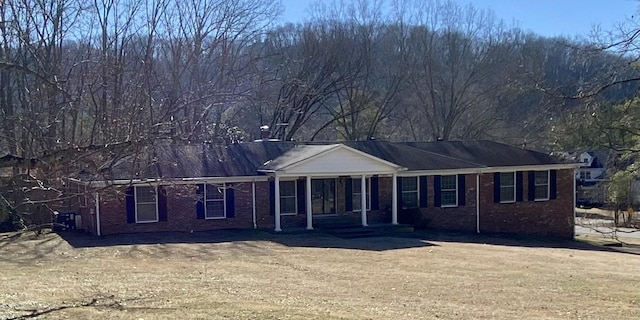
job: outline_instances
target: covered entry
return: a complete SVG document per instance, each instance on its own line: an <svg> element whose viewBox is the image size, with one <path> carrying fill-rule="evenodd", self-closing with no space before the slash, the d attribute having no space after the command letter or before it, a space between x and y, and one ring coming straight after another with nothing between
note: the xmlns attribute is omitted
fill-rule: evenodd
<svg viewBox="0 0 640 320"><path fill-rule="evenodd" d="M339 177L348 177L349 182L358 179L361 183L349 185L349 189L355 185L360 187L360 192L355 193L361 204L354 207L368 208L370 199L369 178L375 175L392 176L393 185L392 196L392 223L397 225L397 184L395 183L398 171L407 170L405 168L341 144L332 145L305 145L297 146L275 159L264 164L259 171L266 173L273 178L274 194L275 231L281 231L281 217L283 210L282 186L284 181L298 181L296 190L298 206L297 213L306 213L306 229L313 230L313 215L337 214L338 202L337 182ZM360 210L362 226L367 226L367 210Z"/></svg>

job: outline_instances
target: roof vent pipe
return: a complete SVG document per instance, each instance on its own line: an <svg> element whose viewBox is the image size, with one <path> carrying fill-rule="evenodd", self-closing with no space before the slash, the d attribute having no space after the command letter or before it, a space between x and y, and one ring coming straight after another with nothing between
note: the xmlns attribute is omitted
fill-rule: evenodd
<svg viewBox="0 0 640 320"><path fill-rule="evenodd" d="M261 139L266 141L269 140L270 136L270 128L268 125L264 125L260 127L261 137Z"/></svg>

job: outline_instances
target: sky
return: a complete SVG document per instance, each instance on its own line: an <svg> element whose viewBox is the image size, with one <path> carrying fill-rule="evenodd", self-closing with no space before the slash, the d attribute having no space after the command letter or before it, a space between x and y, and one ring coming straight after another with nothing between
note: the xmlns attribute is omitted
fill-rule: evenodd
<svg viewBox="0 0 640 320"><path fill-rule="evenodd" d="M509 25L514 24L521 29L549 37L557 36L576 37L587 37L596 24L604 31L610 30L618 24L634 17L637 25L639 20L638 8L640 0L453 0L463 6L470 4L479 9L490 9L495 13L496 17L503 20ZM307 10L310 4L317 0L282 0L285 10L282 18L282 22L302 22L309 16Z"/></svg>

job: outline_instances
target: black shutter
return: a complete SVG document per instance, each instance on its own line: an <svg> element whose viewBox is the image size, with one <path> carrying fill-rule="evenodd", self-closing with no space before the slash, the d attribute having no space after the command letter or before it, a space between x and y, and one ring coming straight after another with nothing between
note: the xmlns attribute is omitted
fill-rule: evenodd
<svg viewBox="0 0 640 320"><path fill-rule="evenodd" d="M465 184L466 180L466 176L462 174L461 174L457 176L458 182L458 206L465 206L466 204L466 188Z"/></svg>
<svg viewBox="0 0 640 320"><path fill-rule="evenodd" d="M427 207L427 201L428 197L427 188L427 176L420 176L419 179L419 185L420 193L419 197L420 207L424 208Z"/></svg>
<svg viewBox="0 0 640 320"><path fill-rule="evenodd" d="M529 171L528 174L528 200L530 201L534 201L535 199L535 171Z"/></svg>
<svg viewBox="0 0 640 320"><path fill-rule="evenodd" d="M235 191L233 187L233 185L228 184L224 186L226 187L225 191L226 193L225 198L225 202L226 218L234 218L235 216Z"/></svg>
<svg viewBox="0 0 640 320"><path fill-rule="evenodd" d="M125 193L127 219L127 223L132 224L130 223L135 223L135 203L134 192L134 188L135 187L131 186L126 189Z"/></svg>
<svg viewBox="0 0 640 320"><path fill-rule="evenodd" d="M297 185L297 198L298 214L305 214L306 212L306 192L305 188L306 182L305 180L300 179L296 181Z"/></svg>
<svg viewBox="0 0 640 320"><path fill-rule="evenodd" d="M269 181L269 203L270 215L275 215L275 181Z"/></svg>
<svg viewBox="0 0 640 320"><path fill-rule="evenodd" d="M435 177L434 175L434 206L437 207L441 207L441 177L440 175L436 175Z"/></svg>
<svg viewBox="0 0 640 320"><path fill-rule="evenodd" d="M159 221L167 221L168 216L167 211L167 197L166 190L163 186L158 186L157 189L158 212L158 217Z"/></svg>
<svg viewBox="0 0 640 320"><path fill-rule="evenodd" d="M197 196L196 205L196 213L197 219L205 219L204 194L204 184L200 184L197 186L197 190L196 192Z"/></svg>
<svg viewBox="0 0 640 320"><path fill-rule="evenodd" d="M523 201L523 174L521 171L517 171L519 172L516 172L516 201L519 202Z"/></svg>
<svg viewBox="0 0 640 320"><path fill-rule="evenodd" d="M557 195L557 170L550 170L550 175L549 173L550 179L550 199L556 199Z"/></svg>
<svg viewBox="0 0 640 320"><path fill-rule="evenodd" d="M371 191L370 189L371 195L371 202L372 210L379 210L379 181L377 176L373 176L371 179Z"/></svg>
<svg viewBox="0 0 640 320"><path fill-rule="evenodd" d="M397 203L398 209L402 209L403 205L402 204L402 177L398 177L396 178L397 188Z"/></svg>
<svg viewBox="0 0 640 320"><path fill-rule="evenodd" d="M500 174L501 173L498 172L494 173L494 203L500 203Z"/></svg>
<svg viewBox="0 0 640 320"><path fill-rule="evenodd" d="M352 184L353 179L351 178L346 178L345 181L345 211L349 212L354 210L353 209L353 201L352 192L353 182Z"/></svg>

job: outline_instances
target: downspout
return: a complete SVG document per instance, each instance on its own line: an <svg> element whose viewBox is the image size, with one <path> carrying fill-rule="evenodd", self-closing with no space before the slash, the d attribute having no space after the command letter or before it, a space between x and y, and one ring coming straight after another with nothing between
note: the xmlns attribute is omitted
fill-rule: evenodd
<svg viewBox="0 0 640 320"><path fill-rule="evenodd" d="M100 216L99 193L96 193L95 196L95 204L96 224L96 232L98 236L101 236L101 229Z"/></svg>
<svg viewBox="0 0 640 320"><path fill-rule="evenodd" d="M479 235L480 232L480 173L477 173L476 178L476 230Z"/></svg>
<svg viewBox="0 0 640 320"><path fill-rule="evenodd" d="M254 229L257 229L257 225L256 206L256 196L255 181L256 180L252 181L252 213L253 225Z"/></svg>
<svg viewBox="0 0 640 320"><path fill-rule="evenodd" d="M574 167L573 172L573 238L577 237L576 236L576 207L577 203L576 186L576 170Z"/></svg>

